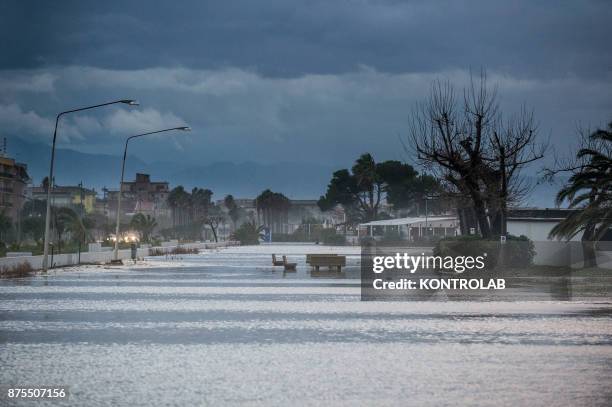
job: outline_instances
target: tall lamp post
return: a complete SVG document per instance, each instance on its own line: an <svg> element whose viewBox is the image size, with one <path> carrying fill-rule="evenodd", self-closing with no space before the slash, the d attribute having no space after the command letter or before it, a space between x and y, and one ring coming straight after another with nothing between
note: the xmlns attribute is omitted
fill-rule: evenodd
<svg viewBox="0 0 612 407"><path fill-rule="evenodd" d="M122 187L124 180L125 161L126 161L128 145L129 141L135 138L159 133L178 130L183 131L190 131L192 128L185 126L180 126L182 127L177 127L154 131L131 136L126 139L122 163L120 184L118 193L117 206L116 225L115 238L114 253L113 257L114 261L118 261L119 238L120 228L121 204L122 191Z"/></svg>
<svg viewBox="0 0 612 407"><path fill-rule="evenodd" d="M429 228L428 221L428 201L437 198L439 198L439 195L428 195L426 194L424 199L425 201L425 228L426 236L427 236Z"/></svg>
<svg viewBox="0 0 612 407"><path fill-rule="evenodd" d="M46 207L45 230L44 241L43 262L42 267L45 272L48 270L48 259L50 231L51 202L51 198L53 183L54 159L58 125L60 117L67 114L91 109L116 104L139 105L135 100L127 99L114 101L75 109L62 112L57 115L53 137L49 175L48 177L47 198Z"/></svg>

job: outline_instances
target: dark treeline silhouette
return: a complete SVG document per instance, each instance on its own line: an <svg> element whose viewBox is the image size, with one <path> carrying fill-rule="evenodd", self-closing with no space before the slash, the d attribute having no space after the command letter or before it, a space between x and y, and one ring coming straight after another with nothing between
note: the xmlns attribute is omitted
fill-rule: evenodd
<svg viewBox="0 0 612 407"><path fill-rule="evenodd" d="M321 210L326 211L340 204L344 209L347 216L347 223L353 225L360 222L365 222L382 218L389 218L389 214L380 212L381 205L386 201L396 210L407 209L407 213L418 214L421 202L429 196L439 197L442 192L440 185L434 177L426 174L419 174L411 165L395 161L376 162L370 153L365 153L358 158L351 169L344 169L334 172L325 195L320 197L318 204Z"/></svg>
<svg viewBox="0 0 612 407"><path fill-rule="evenodd" d="M271 228L272 232L286 233L282 226L288 224L288 213L291 205L289 199L281 193L272 192L270 189L266 189L259 195L255 198L255 205L257 210L259 222L260 224L265 225Z"/></svg>

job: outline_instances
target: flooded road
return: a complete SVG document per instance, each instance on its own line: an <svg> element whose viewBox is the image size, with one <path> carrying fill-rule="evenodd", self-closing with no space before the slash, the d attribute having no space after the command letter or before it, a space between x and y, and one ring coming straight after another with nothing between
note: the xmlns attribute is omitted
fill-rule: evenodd
<svg viewBox="0 0 612 407"><path fill-rule="evenodd" d="M347 271L339 278L314 278L305 264L304 247L285 247L236 248L147 263L121 269L94 267L66 270L25 279L0 281L0 385L69 385L70 399L47 404L52 405L106 406L195 405L458 405L610 405L612 398L612 305L609 297L577 302L361 302L357 251L349 254ZM271 253L287 253L298 265L296 274L269 265ZM20 405L45 405L31 400Z"/></svg>

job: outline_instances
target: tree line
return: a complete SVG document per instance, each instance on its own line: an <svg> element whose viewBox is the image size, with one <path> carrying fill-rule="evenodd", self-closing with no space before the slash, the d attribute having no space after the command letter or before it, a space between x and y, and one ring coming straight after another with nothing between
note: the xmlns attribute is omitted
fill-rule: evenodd
<svg viewBox="0 0 612 407"><path fill-rule="evenodd" d="M543 158L549 147L539 136L533 112L522 105L516 114L508 115L501 111L496 90L487 83L486 73L482 72L478 77L471 76L469 84L460 90L449 81L433 81L429 95L412 110L407 134L403 142L407 154L424 170L420 173L407 163L395 161L376 162L370 153L362 154L350 169L342 169L334 172L325 193L317 202L322 210L329 210L338 205L342 206L347 216L347 223L354 224L389 217L379 209L383 203L395 210L418 207L418 203L434 195L448 207L437 207L439 211L451 209L458 215L462 236L474 231L484 239L494 240L507 235L508 208L517 206L533 191L534 177L526 177L523 173ZM612 122L607 128L584 134L580 137L575 156L557 160L553 166L545 169L543 178L552 179L555 174L569 174L569 178L556 197L557 205L567 204L574 211L551 231L550 238L569 240L581 232L586 266L596 265L595 249L598 241L610 233L612 218Z"/></svg>

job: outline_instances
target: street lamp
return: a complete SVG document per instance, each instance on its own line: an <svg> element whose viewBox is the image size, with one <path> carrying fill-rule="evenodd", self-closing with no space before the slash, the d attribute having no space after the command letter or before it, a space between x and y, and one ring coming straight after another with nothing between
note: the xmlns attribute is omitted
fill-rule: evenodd
<svg viewBox="0 0 612 407"><path fill-rule="evenodd" d="M428 222L428 201L431 200L438 198L439 198L439 195L428 195L426 194L424 199L425 201L425 220L426 234L427 234L429 229Z"/></svg>
<svg viewBox="0 0 612 407"><path fill-rule="evenodd" d="M114 261L118 261L119 234L120 230L121 201L122 193L122 187L124 179L125 162L127 155L127 150L129 141L135 138L159 133L177 130L184 131L190 131L192 128L185 126L170 128L167 129L149 132L131 136L126 139L122 163L120 185L118 193L117 205L116 226L114 253L113 257Z"/></svg>
<svg viewBox="0 0 612 407"><path fill-rule="evenodd" d="M44 252L42 268L46 272L48 268L48 259L50 231L51 198L53 183L54 157L58 125L60 117L66 114L87 110L119 103L134 106L138 105L137 101L130 99L119 100L75 109L62 112L57 115L56 120L52 144L50 167L49 175L47 185L47 192L46 213L45 224L44 247Z"/></svg>

